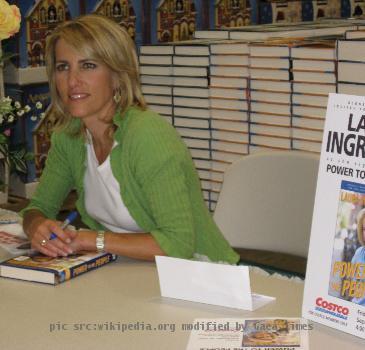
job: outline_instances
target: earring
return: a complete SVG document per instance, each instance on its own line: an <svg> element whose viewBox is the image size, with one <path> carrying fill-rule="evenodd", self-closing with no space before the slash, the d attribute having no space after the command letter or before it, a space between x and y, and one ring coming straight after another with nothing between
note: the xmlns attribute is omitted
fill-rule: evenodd
<svg viewBox="0 0 365 350"><path fill-rule="evenodd" d="M118 90L117 88L114 94L113 97L114 102L117 104L121 101L121 95L119 87Z"/></svg>

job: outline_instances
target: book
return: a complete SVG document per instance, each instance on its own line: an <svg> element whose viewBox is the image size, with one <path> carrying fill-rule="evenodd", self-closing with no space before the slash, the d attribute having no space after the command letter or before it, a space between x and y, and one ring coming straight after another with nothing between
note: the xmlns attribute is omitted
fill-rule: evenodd
<svg viewBox="0 0 365 350"><path fill-rule="evenodd" d="M365 39L365 30L350 30L345 32L345 39Z"/></svg>
<svg viewBox="0 0 365 350"><path fill-rule="evenodd" d="M295 47L291 48L291 57L298 59L321 60L336 61L336 53L334 49L335 43L333 40L326 40L328 41L323 40L322 42L314 41L307 41L297 42Z"/></svg>
<svg viewBox="0 0 365 350"><path fill-rule="evenodd" d="M55 285L66 281L82 274L100 267L106 264L116 260L117 256L109 253L80 252L66 257L58 257L56 258L50 257L37 253L22 255L16 257L5 261L0 264L0 276L4 277L37 282Z"/></svg>
<svg viewBox="0 0 365 350"><path fill-rule="evenodd" d="M251 76L250 84L251 90L256 90L274 92L284 92L291 93L291 84L289 81L271 80L253 79Z"/></svg>
<svg viewBox="0 0 365 350"><path fill-rule="evenodd" d="M249 56L247 55L235 54L213 54L210 56L211 64L214 65L219 65L238 66L248 66L249 64Z"/></svg>
<svg viewBox="0 0 365 350"><path fill-rule="evenodd" d="M300 151L304 151L318 154L319 152L320 154L321 146L321 141L314 141L302 140L298 140L294 139L293 141L292 139L292 149L295 150Z"/></svg>
<svg viewBox="0 0 365 350"><path fill-rule="evenodd" d="M326 95L301 94L293 93L292 98L292 103L296 105L317 106L322 107L326 107L327 105L328 96Z"/></svg>
<svg viewBox="0 0 365 350"><path fill-rule="evenodd" d="M365 117L363 112L365 97L340 94L330 94L327 108L318 175L306 274L302 314L305 318L354 335L365 339L365 280L364 275L365 271L363 229L364 220L360 214L365 206L365 175L363 163L365 152L364 133Z"/></svg>
<svg viewBox="0 0 365 350"><path fill-rule="evenodd" d="M168 66L172 64L172 56L170 55L140 55L139 57L139 61L140 65L146 64L151 65L166 65Z"/></svg>
<svg viewBox="0 0 365 350"><path fill-rule="evenodd" d="M265 114L253 112L251 112L250 115L250 122L252 123L265 124L283 126L291 126L291 116L286 116L271 114Z"/></svg>
<svg viewBox="0 0 365 350"><path fill-rule="evenodd" d="M336 77L334 73L334 71L315 71L303 70L293 69L293 77L295 81L301 82L322 83L329 83L335 84L336 82Z"/></svg>
<svg viewBox="0 0 365 350"><path fill-rule="evenodd" d="M2 224L0 234L0 248L6 251L14 256L27 253L31 251L30 243L28 239L25 235L20 225L14 224ZM15 225L15 230L13 229Z"/></svg>
<svg viewBox="0 0 365 350"><path fill-rule="evenodd" d="M227 30L198 30L194 32L194 38L197 39L229 39L229 31Z"/></svg>
<svg viewBox="0 0 365 350"><path fill-rule="evenodd" d="M213 87L219 87L236 88L240 89L242 88L246 88L248 84L248 82L247 84L248 78L232 77L214 76L210 76L210 86Z"/></svg>
<svg viewBox="0 0 365 350"><path fill-rule="evenodd" d="M335 72L335 60L329 61L331 60L324 60L302 59L293 59L292 63L293 69L293 71L299 71L304 70L302 71L323 72Z"/></svg>
<svg viewBox="0 0 365 350"><path fill-rule="evenodd" d="M338 83L337 86L338 91L337 92L339 93L351 95L365 96L365 84L360 84L342 83Z"/></svg>
<svg viewBox="0 0 365 350"><path fill-rule="evenodd" d="M179 66L179 65L184 66L208 66L209 64L209 57L207 56L200 56L179 56L175 55L174 57L173 55L173 64Z"/></svg>
<svg viewBox="0 0 365 350"><path fill-rule="evenodd" d="M365 57L364 59L365 51L365 41L363 40L338 40L337 43L337 52L338 60L341 61L348 61L355 62L353 61L361 62L365 62Z"/></svg>
<svg viewBox="0 0 365 350"><path fill-rule="evenodd" d="M340 62L342 61L338 62L338 82L360 83L363 83L365 80L365 62Z"/></svg>
<svg viewBox="0 0 365 350"><path fill-rule="evenodd" d="M305 350L309 349L308 331L313 329L313 325L309 324L306 320L297 318L255 318L249 319L225 318L223 319L195 319L191 327L191 331L187 347L187 350L204 349L244 349L248 350L261 349L288 349Z"/></svg>
<svg viewBox="0 0 365 350"><path fill-rule="evenodd" d="M284 69L289 70L290 66L290 64L289 60L273 57L256 57L251 55L250 58L250 67L255 68L263 68L267 67L279 69Z"/></svg>
<svg viewBox="0 0 365 350"><path fill-rule="evenodd" d="M314 94L323 95L327 96L330 93L335 93L336 91L336 84L332 83L322 84L324 83L315 83L315 84L307 82L299 82L293 81L292 86L294 94L295 93Z"/></svg>
<svg viewBox="0 0 365 350"><path fill-rule="evenodd" d="M259 102L257 101L265 102L269 102L267 101L274 102L288 104L290 103L290 100L291 94L287 93L270 91L260 90L251 90L250 94L252 103L253 102Z"/></svg>

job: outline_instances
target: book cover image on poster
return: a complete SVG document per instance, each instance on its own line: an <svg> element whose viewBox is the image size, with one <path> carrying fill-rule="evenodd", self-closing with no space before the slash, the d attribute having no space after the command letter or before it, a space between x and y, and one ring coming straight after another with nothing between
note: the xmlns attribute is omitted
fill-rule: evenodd
<svg viewBox="0 0 365 350"><path fill-rule="evenodd" d="M357 183L344 180L341 183L338 207L336 229L334 237L330 279L329 280L329 295L358 304L365 305L365 205L365 184Z"/></svg>

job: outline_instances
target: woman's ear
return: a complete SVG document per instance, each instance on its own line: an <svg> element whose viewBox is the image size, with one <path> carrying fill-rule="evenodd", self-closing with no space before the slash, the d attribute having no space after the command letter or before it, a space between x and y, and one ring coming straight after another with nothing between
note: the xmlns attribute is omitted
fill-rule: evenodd
<svg viewBox="0 0 365 350"><path fill-rule="evenodd" d="M119 78L116 73L113 73L112 78L112 83L114 92L115 91L119 89L120 89L120 85Z"/></svg>

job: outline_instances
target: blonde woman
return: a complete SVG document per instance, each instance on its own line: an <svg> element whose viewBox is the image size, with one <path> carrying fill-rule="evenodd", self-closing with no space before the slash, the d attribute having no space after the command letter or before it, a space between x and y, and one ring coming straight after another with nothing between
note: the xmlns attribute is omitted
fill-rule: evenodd
<svg viewBox="0 0 365 350"><path fill-rule="evenodd" d="M357 236L360 246L356 251L352 259L351 263L354 264L360 263L365 265L365 208L361 209L363 210L360 210L357 216ZM353 298L352 301L358 304L365 305L365 294L363 297L359 298ZM363 280L362 280L363 284L365 281Z"/></svg>
<svg viewBox="0 0 365 350"><path fill-rule="evenodd" d="M94 251L104 251L138 259L153 260L155 255L166 255L185 258L205 256L214 261L237 262L238 256L231 248L213 221L202 197L199 180L189 152L175 130L158 115L147 108L140 88L137 57L130 37L120 26L105 17L94 15L88 15L60 25L47 40L46 60L52 101L52 112L58 120L57 127L52 136L52 143L44 171L35 195L24 212L24 229L30 238L33 247L49 257L66 256L81 250ZM76 205L82 220L91 230L78 231L62 230L55 219L59 209L69 191L75 187L79 198ZM52 232L58 235L56 239L49 239Z"/></svg>

